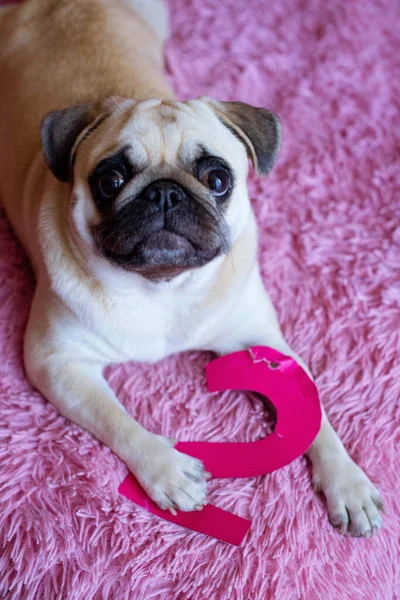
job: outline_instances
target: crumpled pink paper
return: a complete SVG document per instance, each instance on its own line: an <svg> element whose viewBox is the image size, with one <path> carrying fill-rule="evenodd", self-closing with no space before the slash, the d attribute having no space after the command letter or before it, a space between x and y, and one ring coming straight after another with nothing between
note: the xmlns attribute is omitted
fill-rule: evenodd
<svg viewBox="0 0 400 600"><path fill-rule="evenodd" d="M177 450L202 460L207 471L211 472L213 478L244 478L260 476L283 467L306 452L319 432L322 417L318 393L315 385L305 372L292 358L285 356L272 348L257 346L216 359L207 365L206 370L209 392L231 390L247 390L264 394L273 404L277 412L277 420L274 432L261 440L249 443L189 442L177 442ZM129 474L119 487L119 492L143 508L169 521L234 545L240 544L252 522L212 505L206 505L201 512L181 512L174 516L168 511L160 509L146 494L132 474Z"/></svg>

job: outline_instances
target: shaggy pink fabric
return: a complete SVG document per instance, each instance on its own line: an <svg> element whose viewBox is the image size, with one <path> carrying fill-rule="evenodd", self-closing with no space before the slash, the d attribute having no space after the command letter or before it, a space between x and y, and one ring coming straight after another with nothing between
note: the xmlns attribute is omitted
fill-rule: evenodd
<svg viewBox="0 0 400 600"><path fill-rule="evenodd" d="M388 505L383 529L375 540L341 538L328 524L324 502L312 493L308 463L302 458L274 474L252 480L216 481L210 484L210 501L253 520L251 531L239 549L163 522L118 496L116 487L127 472L121 461L86 432L62 418L25 380L22 363L22 336L34 287L33 274L3 215L0 222L0 347L1 351L0 382L1 489L0 498L0 597L9 599L228 600L318 600L392 600L400 597L399 556L400 521L399 517L400 269L400 124L399 3L395 0L366 0L357 3L340 0L242 0L171 0L172 38L167 49L167 69L180 98L206 94L222 99L236 99L272 108L282 116L284 131L283 149L277 167L265 182L250 176L249 186L261 231L260 254L263 276L275 302L288 341L311 365L329 415L349 451L379 487ZM110 369L108 378L123 403L148 429L184 439L251 440L263 433L263 414L259 404L233 392L210 398L205 389L204 368L209 356L197 353L169 358L156 366L127 364Z"/></svg>

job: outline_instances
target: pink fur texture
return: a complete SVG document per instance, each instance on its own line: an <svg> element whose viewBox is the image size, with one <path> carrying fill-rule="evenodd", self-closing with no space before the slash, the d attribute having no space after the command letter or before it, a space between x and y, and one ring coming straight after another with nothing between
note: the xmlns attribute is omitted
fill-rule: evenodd
<svg viewBox="0 0 400 600"><path fill-rule="evenodd" d="M323 500L312 493L308 461L300 459L272 475L249 480L214 481L209 485L211 502L254 521L251 529L240 549L184 530L150 515L117 494L117 486L127 472L122 462L86 432L62 418L25 380L22 362L22 338L34 287L33 274L3 214L0 221L0 487L0 597L9 600L321 600L392 600L400 597L399 519L400 426L400 195L400 73L399 6L397 0L365 0L361 2L337 0L171 0L172 37L167 49L167 70L180 98L203 95L245 101L275 110L283 120L284 142L279 162L270 177L261 181L250 175L249 186L260 228L260 257L263 276L273 298L288 341L310 364L329 415L349 451L380 489L388 506L383 528L377 538L364 540L341 537L329 525ZM155 366L131 364L113 367L106 375L125 407L150 429L184 440L254 440L265 431L263 408L253 399L231 392L216 396L206 394L204 367L211 356L196 353L172 357Z"/></svg>

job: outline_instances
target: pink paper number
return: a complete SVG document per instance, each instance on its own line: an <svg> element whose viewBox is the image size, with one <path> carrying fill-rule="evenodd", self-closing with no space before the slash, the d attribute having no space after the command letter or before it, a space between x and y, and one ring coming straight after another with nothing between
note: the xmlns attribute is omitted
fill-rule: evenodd
<svg viewBox="0 0 400 600"><path fill-rule="evenodd" d="M277 412L277 422L274 432L265 438L252 443L178 442L176 448L180 451L202 460L206 469L212 473L213 478L246 478L267 474L286 465L306 452L318 433L321 423L321 412L317 389L303 369L292 359L268 347L258 346L246 351L236 352L213 361L207 365L206 370L209 391L246 390L262 393L273 403ZM159 508L149 498L133 476L129 474L119 487L119 492L140 506L165 519L179 525L235 545L239 545L250 526L251 522L212 505L207 505L201 512L179 513L175 516Z"/></svg>

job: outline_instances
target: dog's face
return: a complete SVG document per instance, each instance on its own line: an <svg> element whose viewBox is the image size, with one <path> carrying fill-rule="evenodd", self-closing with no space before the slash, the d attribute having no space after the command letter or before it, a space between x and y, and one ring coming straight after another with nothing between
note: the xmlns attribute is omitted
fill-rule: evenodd
<svg viewBox="0 0 400 600"><path fill-rule="evenodd" d="M132 100L111 99L99 105L80 105L48 115L42 123L42 147L47 162L54 175L62 181L74 180L69 209L69 226L74 229L73 237L89 256L100 258L120 269L138 272L151 280L169 279L186 270L200 267L228 251L247 223L250 208L246 187L247 155L251 157L258 173L264 174L271 169L279 150L280 130L278 118L268 111L239 103L219 103L205 98L184 103L150 100L138 103Z"/></svg>

